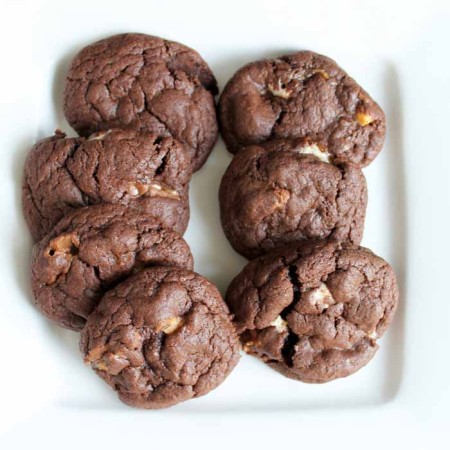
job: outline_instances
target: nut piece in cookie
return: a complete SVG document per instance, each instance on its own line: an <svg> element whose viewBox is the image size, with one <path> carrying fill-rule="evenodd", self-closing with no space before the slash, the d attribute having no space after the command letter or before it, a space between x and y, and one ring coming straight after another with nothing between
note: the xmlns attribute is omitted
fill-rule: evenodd
<svg viewBox="0 0 450 450"><path fill-rule="evenodd" d="M311 383L322 383L350 375L368 363L374 355L378 347L377 342L392 321L398 303L398 291L394 272L388 263L365 248L336 242L306 242L293 247L278 250L251 261L231 283L225 296L246 352L260 359L289 378Z"/></svg>
<svg viewBox="0 0 450 450"><path fill-rule="evenodd" d="M35 304L51 320L64 327L76 330L82 329L87 318L106 291L131 274L150 266L176 266L192 270L193 261L189 246L178 233L161 225L160 221L146 214L121 205L103 204L80 209L60 221L53 231L34 246L32 261L32 288ZM177 322L164 325L169 331L175 327Z"/></svg>
<svg viewBox="0 0 450 450"><path fill-rule="evenodd" d="M360 168L352 164L344 164L337 166L325 162L328 157L313 143L306 139L288 140L277 140L256 146L251 146L236 155L228 167L222 179L219 194L221 221L225 234L233 247L237 252L250 259L281 246L304 240L329 238L359 244L362 238L367 200L367 190L364 176Z"/></svg>
<svg viewBox="0 0 450 450"><path fill-rule="evenodd" d="M107 130L114 127L141 129L163 136L170 136L185 144L192 168L196 171L203 165L217 140L218 130L214 98L217 93L217 83L209 67L196 51L179 43L144 34L130 33L112 36L92 44L82 49L73 60L66 79L64 94L64 113L71 126L81 135L86 137L97 130ZM97 135L93 139L102 139Z"/></svg>
<svg viewBox="0 0 450 450"><path fill-rule="evenodd" d="M141 272L129 278L105 295L96 309L89 317L81 335L80 347L86 362L102 378L117 391L120 399L130 406L152 409L167 407L189 399L204 395L222 383L239 360L239 342L226 305L215 287L205 279L196 273L178 268L156 267Z"/></svg>
<svg viewBox="0 0 450 450"><path fill-rule="evenodd" d="M23 206L25 217L35 240L42 238L63 217L80 207L99 203L126 204L134 203L136 207L146 211L150 215L159 214L161 209L171 210L175 219L172 225L176 231L183 233L187 225L189 213L188 198L188 186L192 173L188 155L183 145L171 138L162 138L146 132L116 129L97 133L86 140L82 139L67 138L61 133L38 142L32 149L26 161L23 185Z"/></svg>
<svg viewBox="0 0 450 450"><path fill-rule="evenodd" d="M304 51L274 59L261 60L248 64L237 71L225 87L219 100L219 117L221 133L230 152L235 153L246 147L274 139L292 139L309 137L338 164L350 162L362 167L368 165L377 155L383 146L385 135L385 117L383 111L369 95L330 58L308 51Z"/></svg>
<svg viewBox="0 0 450 450"><path fill-rule="evenodd" d="M46 242L46 247L43 252L43 256L45 257L49 264L57 269L48 277L47 284L53 284L59 276L65 275L70 269L73 260L78 255L80 243L78 235L74 233L70 233L66 234L62 234Z"/></svg>

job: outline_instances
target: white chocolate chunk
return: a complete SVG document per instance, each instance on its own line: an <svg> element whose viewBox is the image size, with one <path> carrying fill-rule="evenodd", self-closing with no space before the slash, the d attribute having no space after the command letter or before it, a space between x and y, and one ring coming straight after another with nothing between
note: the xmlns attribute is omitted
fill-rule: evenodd
<svg viewBox="0 0 450 450"><path fill-rule="evenodd" d="M315 306L323 310L336 303L325 283L320 283L319 287L311 290L309 296L309 300L312 306Z"/></svg>
<svg viewBox="0 0 450 450"><path fill-rule="evenodd" d="M149 196L155 196L172 198L179 199L180 197L178 193L174 190L155 182L150 184L146 184L139 182L130 182L127 187L127 192L130 196L134 197L138 197L144 195L148 193Z"/></svg>
<svg viewBox="0 0 450 450"><path fill-rule="evenodd" d="M369 333L367 333L367 336L369 339L376 340L378 337L376 330L375 329L373 330Z"/></svg>
<svg viewBox="0 0 450 450"><path fill-rule="evenodd" d="M180 317L171 317L167 319L165 319L159 323L156 329L157 332L163 331L166 334L170 334L174 332L183 325L183 319Z"/></svg>
<svg viewBox="0 0 450 450"><path fill-rule="evenodd" d="M112 130L109 130L105 131L101 131L94 133L93 134L89 136L88 141L102 140L108 135L112 132Z"/></svg>
<svg viewBox="0 0 450 450"><path fill-rule="evenodd" d="M130 182L127 187L127 191L130 196L134 197L138 197L143 195L146 194L149 189L149 185L139 182Z"/></svg>
<svg viewBox="0 0 450 450"><path fill-rule="evenodd" d="M269 84L267 88L269 92L273 95L284 99L288 99L290 96L290 94L282 84L280 80L279 79L276 87L275 87Z"/></svg>
<svg viewBox="0 0 450 450"><path fill-rule="evenodd" d="M130 365L130 363L126 356L119 353L118 354L110 353L103 358L99 360L91 362L91 366L96 370L108 372L113 375L119 373L121 369L122 369Z"/></svg>
<svg viewBox="0 0 450 450"><path fill-rule="evenodd" d="M180 198L178 192L168 187L162 186L161 184L157 183L153 183L149 185L150 192L151 190L151 195L155 195L173 198Z"/></svg>
<svg viewBox="0 0 450 450"><path fill-rule="evenodd" d="M315 156L321 161L326 163L330 163L330 155L327 151L320 149L320 147L316 144L312 144L307 146L306 146L299 149L299 152L303 154L310 154Z"/></svg>
<svg viewBox="0 0 450 450"><path fill-rule="evenodd" d="M315 69L313 70L308 72L302 71L304 70L295 72L291 75L291 78L299 81L303 81L306 80L315 74L320 74L327 81L330 77L329 73L322 69Z"/></svg>
<svg viewBox="0 0 450 450"><path fill-rule="evenodd" d="M282 333L280 332L287 331L288 327L287 323L281 316L277 316L277 318L269 324L272 326L276 328L277 332Z"/></svg>
<svg viewBox="0 0 450 450"><path fill-rule="evenodd" d="M135 197L139 196L139 191L135 185L131 184L130 184L127 189L127 191L131 196Z"/></svg>

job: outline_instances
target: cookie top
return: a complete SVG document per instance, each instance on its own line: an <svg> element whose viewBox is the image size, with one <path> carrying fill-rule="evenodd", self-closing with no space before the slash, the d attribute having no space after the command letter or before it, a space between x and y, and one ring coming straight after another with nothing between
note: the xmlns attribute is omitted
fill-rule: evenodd
<svg viewBox="0 0 450 450"><path fill-rule="evenodd" d="M351 162L360 166L366 166L375 158L383 146L385 135L385 117L383 111L369 95L330 58L308 51L303 51L275 59L260 60L242 67L225 86L219 101L219 116L221 133L229 150L234 153L243 147L277 138L291 138L308 137L325 152L329 154L336 163Z"/></svg>
<svg viewBox="0 0 450 450"><path fill-rule="evenodd" d="M99 41L82 49L73 60L67 75L64 93L64 113L69 123L80 135L87 136L96 131L117 127L121 128L128 127L148 130L159 135L172 136L187 146L194 170L199 169L206 160L217 139L218 130L214 99L218 91L216 81L209 67L196 51L178 43L143 34L130 33L117 35Z"/></svg>
<svg viewBox="0 0 450 450"><path fill-rule="evenodd" d="M239 343L226 306L215 286L196 273L176 268L154 268L143 271L127 280L105 295L82 331L80 347L87 363L110 385L116 390L121 400L131 406L154 409L170 406L185 400L204 395L219 385L237 364L239 357Z"/></svg>
<svg viewBox="0 0 450 450"><path fill-rule="evenodd" d="M150 214L156 213L165 204L174 216L175 229L182 234L185 230L189 214L187 192L192 172L189 162L189 156L182 145L172 138L162 138L146 132L136 132L132 130L110 130L92 135L89 139L77 138L67 138L64 133L58 132L53 136L40 141L31 149L25 164L23 187L23 208L26 221L35 240L42 238L63 217L78 208L93 204L106 203L137 204Z"/></svg>
<svg viewBox="0 0 450 450"><path fill-rule="evenodd" d="M226 296L226 300L235 318L235 323L246 352L261 359L273 368L291 378L310 383L322 383L352 374L370 361L377 349L376 340L381 337L392 320L397 306L398 292L394 272L388 263L365 248L334 242L311 242L280 250L251 261L231 283Z"/></svg>
<svg viewBox="0 0 450 450"><path fill-rule="evenodd" d="M323 161L324 156L312 144L303 138L291 141L281 140L271 141L259 146L250 146L235 156L225 172L220 187L219 196L222 227L234 250L250 259L282 245L302 240L330 238L359 244L362 238L367 200L367 191L365 179L361 169L352 164L333 165Z"/></svg>
<svg viewBox="0 0 450 450"><path fill-rule="evenodd" d="M80 209L60 221L51 233L33 247L31 279L34 300L39 309L50 319L62 326L77 330L83 327L86 319L106 291L131 274L148 266L176 266L192 270L193 260L189 247L182 237L172 230L162 227L159 221L141 212L133 211L122 205L103 204Z"/></svg>

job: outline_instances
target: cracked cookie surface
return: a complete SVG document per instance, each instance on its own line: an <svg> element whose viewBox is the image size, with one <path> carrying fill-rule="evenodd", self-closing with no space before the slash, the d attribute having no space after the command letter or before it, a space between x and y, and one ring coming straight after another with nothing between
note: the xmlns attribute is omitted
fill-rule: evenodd
<svg viewBox="0 0 450 450"><path fill-rule="evenodd" d="M374 355L378 347L376 342L383 334L393 319L398 301L398 291L394 272L388 263L365 248L334 242L305 242L293 248L279 250L251 261L230 284L226 297L245 351L263 361L289 378L311 383L322 383L350 375L368 363Z"/></svg>
<svg viewBox="0 0 450 450"><path fill-rule="evenodd" d="M220 187L219 195L222 227L228 239L235 250L250 259L283 245L302 240L331 238L359 244L362 238L367 200L367 190L364 176L360 168L350 163L337 166L324 162L316 156L318 150L308 140L299 139L291 141L281 140L272 141L259 146L250 146L235 156L225 172Z"/></svg>
<svg viewBox="0 0 450 450"><path fill-rule="evenodd" d="M199 169L205 162L217 139L218 129L214 98L217 93L216 81L209 67L197 52L181 44L150 35L130 33L113 36L90 45L81 50L73 60L66 79L64 95L64 113L69 123L80 135L87 136L96 131L117 127L122 128L127 127L146 130L160 135L171 136L186 145L194 170Z"/></svg>
<svg viewBox="0 0 450 450"><path fill-rule="evenodd" d="M385 135L385 117L383 111L369 95L330 58L308 51L303 51L275 59L260 60L242 67L225 86L219 101L219 116L221 133L230 152L235 153L243 147L278 138L290 139L304 137L309 137L332 156L336 163L351 162L361 166L366 166L375 158L383 146Z"/></svg>
<svg viewBox="0 0 450 450"><path fill-rule="evenodd" d="M150 266L176 266L188 269L193 268L193 259L188 245L180 235L172 230L162 227L159 221L141 212L129 210L126 206L104 204L84 208L76 211L59 222L51 233L34 246L32 255L31 282L34 301L40 310L51 320L67 328L78 330L84 326L86 319L98 303L101 297L106 291L131 274Z"/></svg>
<svg viewBox="0 0 450 450"><path fill-rule="evenodd" d="M131 406L153 409L166 407L207 393L219 385L233 369L239 358L239 342L227 308L215 286L196 273L176 268L154 268L143 271L127 280L105 295L82 331L80 347L86 362L111 386L116 390L121 400Z"/></svg>
<svg viewBox="0 0 450 450"><path fill-rule="evenodd" d="M25 218L34 239L38 240L48 233L57 222L75 209L85 206L99 203L130 204L133 208L145 210L149 215L161 216L162 223L181 233L185 231L189 217L188 186L192 173L189 163L189 157L182 145L172 138L162 138L150 133L116 129L97 133L88 138L67 138L64 133L59 132L52 137L44 139L35 144L28 156L25 165L22 195L22 202Z"/></svg>

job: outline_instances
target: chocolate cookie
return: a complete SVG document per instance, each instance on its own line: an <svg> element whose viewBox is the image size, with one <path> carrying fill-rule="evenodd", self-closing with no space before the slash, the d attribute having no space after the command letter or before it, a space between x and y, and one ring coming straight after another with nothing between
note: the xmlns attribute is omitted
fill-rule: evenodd
<svg viewBox="0 0 450 450"><path fill-rule="evenodd" d="M143 271L127 280L105 295L82 331L80 347L87 363L110 385L117 391L120 399L128 405L151 409L167 407L188 399L201 396L218 386L232 370L239 360L239 343L226 306L215 286L196 273L176 268L154 268Z"/></svg>
<svg viewBox="0 0 450 450"><path fill-rule="evenodd" d="M235 318L235 323L246 352L261 359L271 367L288 377L310 383L321 383L350 375L368 363L378 348L376 341L381 337L392 320L397 306L398 292L394 273L388 263L365 248L334 242L308 242L293 248L279 250L250 262L231 283L225 298Z"/></svg>
<svg viewBox="0 0 450 450"><path fill-rule="evenodd" d="M64 94L64 110L67 120L80 135L87 136L95 131L118 127L130 127L142 129L166 136L172 136L187 146L192 162L195 171L203 165L217 140L218 129L215 109L214 96L218 93L216 81L209 67L197 52L181 44L149 35L129 33L113 36L90 45L81 50L73 60L67 76Z"/></svg>
<svg viewBox="0 0 450 450"><path fill-rule="evenodd" d="M240 69L227 84L221 95L219 106L219 116L222 135L230 152L235 153L242 147L276 138L291 138L310 137L320 149L337 163L351 162L361 166L366 166L375 158L383 146L385 134L385 117L383 111L369 95L332 60L324 56L308 51L304 51L274 59L267 59L248 64Z"/></svg>
<svg viewBox="0 0 450 450"><path fill-rule="evenodd" d="M32 266L32 289L35 303L47 317L62 326L76 330L83 328L86 319L107 290L131 274L145 267L168 265L192 269L193 261L189 247L182 237L172 230L162 227L159 221L140 212L133 211L122 205L103 204L84 208L76 211L59 222L53 231L33 247Z"/></svg>
<svg viewBox="0 0 450 450"><path fill-rule="evenodd" d="M151 215L163 214L167 218L172 217L171 223L164 222L180 233L185 231L189 217L188 186L192 173L189 163L189 157L182 145L172 138L162 138L150 133L127 130L110 130L106 132L96 133L87 139L75 138L66 138L64 133L58 132L52 137L39 141L32 149L26 161L23 185L23 205L24 215L35 240L42 238L63 217L78 208L92 204L109 203L133 204L135 208L139 208Z"/></svg>
<svg viewBox="0 0 450 450"><path fill-rule="evenodd" d="M228 239L235 250L250 259L282 245L302 240L331 238L359 244L362 238L367 200L367 191L365 179L361 169L350 163L337 166L324 162L324 157L315 146L303 138L291 141L280 140L268 142L259 146L250 146L235 156L223 176L219 193L222 226Z"/></svg>

